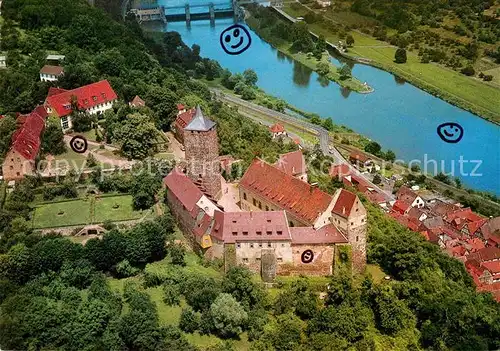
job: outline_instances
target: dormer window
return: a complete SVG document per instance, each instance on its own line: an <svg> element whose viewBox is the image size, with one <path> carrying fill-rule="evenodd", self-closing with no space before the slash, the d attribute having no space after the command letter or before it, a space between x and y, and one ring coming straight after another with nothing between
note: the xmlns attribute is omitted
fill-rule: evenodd
<svg viewBox="0 0 500 351"><path fill-rule="evenodd" d="M88 99L84 99L83 102L85 105L88 105L89 102Z"/></svg>
<svg viewBox="0 0 500 351"><path fill-rule="evenodd" d="M105 99L106 99L106 93L102 92L104 93L101 93L102 98Z"/></svg>
<svg viewBox="0 0 500 351"><path fill-rule="evenodd" d="M71 104L67 103L63 105L63 108L66 110L70 110L71 108Z"/></svg>
<svg viewBox="0 0 500 351"><path fill-rule="evenodd" d="M93 101L97 101L97 96L92 96Z"/></svg>

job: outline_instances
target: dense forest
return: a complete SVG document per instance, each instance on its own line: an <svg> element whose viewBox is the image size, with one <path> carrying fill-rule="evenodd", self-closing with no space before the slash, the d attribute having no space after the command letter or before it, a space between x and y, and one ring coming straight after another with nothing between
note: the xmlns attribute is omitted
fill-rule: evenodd
<svg viewBox="0 0 500 351"><path fill-rule="evenodd" d="M175 229L170 213L127 229L110 228L102 239L91 239L84 246L57 235L39 236L30 229L30 207L37 178L18 183L7 199L1 198L0 224L0 344L2 349L113 350L196 350L187 337L195 334L215 336L224 341L209 350L235 350L235 342L246 339L251 350L491 350L500 348L500 307L489 294L478 294L460 262L444 255L416 233L408 231L365 202L369 212L369 262L380 266L390 279L377 280L369 276L352 276L343 270L328 279L328 284L315 284L314 279L279 280L275 289L266 290L250 272L240 267L233 267L224 275L208 276L204 267L189 269L184 248L174 243ZM141 112L157 129L168 129L175 115L177 101L201 103L218 124L221 152L249 162L256 154L271 159L289 147L272 140L264 128L243 118L234 110L212 100L209 89L196 78L212 79L223 73L216 62L199 57L199 47L188 48L177 33L167 33L159 40L151 40L132 19L125 24L113 20L100 9L92 8L82 1L54 0L6 0L3 5L2 50L8 51L9 69L0 72L0 112L29 111L44 98L50 85L38 82L38 73L48 50L64 53L66 76L59 84L69 89L106 77L124 102L138 94L144 98L151 111ZM130 191L148 207L160 185L162 172L158 171L149 180L114 176L102 182L98 176L92 181L103 191ZM176 325L161 323L160 310L148 292L152 288L160 288L163 303L169 306L183 305L180 320ZM113 139L123 135L118 126L136 112L118 104L106 117L106 127ZM6 141L12 126L0 123L0 136ZM163 262L167 268L162 271L150 270L152 262ZM110 281L124 281L123 290L111 288ZM143 122L142 117L134 116L130 123ZM56 191L72 193L70 185ZM211 267L217 263L202 263Z"/></svg>

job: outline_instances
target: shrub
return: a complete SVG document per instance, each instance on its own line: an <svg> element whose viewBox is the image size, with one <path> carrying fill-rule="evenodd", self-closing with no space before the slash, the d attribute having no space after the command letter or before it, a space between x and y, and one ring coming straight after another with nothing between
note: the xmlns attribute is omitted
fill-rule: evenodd
<svg viewBox="0 0 500 351"><path fill-rule="evenodd" d="M197 330L200 326L200 319L199 315L194 312L190 307L183 309L181 315L179 324L179 328L185 332L190 333L191 333Z"/></svg>
<svg viewBox="0 0 500 351"><path fill-rule="evenodd" d="M407 61L407 55L406 50L402 48L398 48L396 51L395 56L395 62L398 63L406 63Z"/></svg>
<svg viewBox="0 0 500 351"><path fill-rule="evenodd" d="M125 278L133 276L137 274L140 270L137 268L132 266L127 259L125 259L117 264L115 269L117 274L119 278Z"/></svg>
<svg viewBox="0 0 500 351"><path fill-rule="evenodd" d="M474 68L470 65L467 66L461 69L461 73L467 76L472 76L476 73L475 72Z"/></svg>
<svg viewBox="0 0 500 351"><path fill-rule="evenodd" d="M163 301L169 306L179 305L180 301L180 290L178 285L176 284L167 283L163 285L164 295Z"/></svg>

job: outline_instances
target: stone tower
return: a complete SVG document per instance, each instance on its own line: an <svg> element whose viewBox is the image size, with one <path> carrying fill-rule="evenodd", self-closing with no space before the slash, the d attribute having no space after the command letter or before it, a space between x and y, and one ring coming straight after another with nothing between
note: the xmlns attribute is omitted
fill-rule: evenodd
<svg viewBox="0 0 500 351"><path fill-rule="evenodd" d="M216 124L212 121L204 116L199 106L197 106L195 114L192 120L184 129L184 136L185 156L188 163L187 172L188 176L213 199L218 199L221 194L221 181L219 157L219 150Z"/></svg>
<svg viewBox="0 0 500 351"><path fill-rule="evenodd" d="M340 231L344 233L351 246L351 258L353 269L358 272L363 272L366 265L366 247L367 225L367 213L365 208L361 202L358 196L344 189L338 189L334 195L333 200L334 204L332 212L332 222Z"/></svg>

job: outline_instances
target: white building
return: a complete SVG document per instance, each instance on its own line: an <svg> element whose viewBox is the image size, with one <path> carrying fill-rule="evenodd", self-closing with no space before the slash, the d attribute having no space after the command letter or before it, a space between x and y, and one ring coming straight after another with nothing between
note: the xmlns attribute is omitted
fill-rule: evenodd
<svg viewBox="0 0 500 351"><path fill-rule="evenodd" d="M40 80L45 82L50 81L57 81L61 75L62 76L64 74L64 70L63 67L59 66L58 66L47 65L43 66L39 73L40 73Z"/></svg>
<svg viewBox="0 0 500 351"><path fill-rule="evenodd" d="M0 56L0 68L6 68L6 56Z"/></svg>

